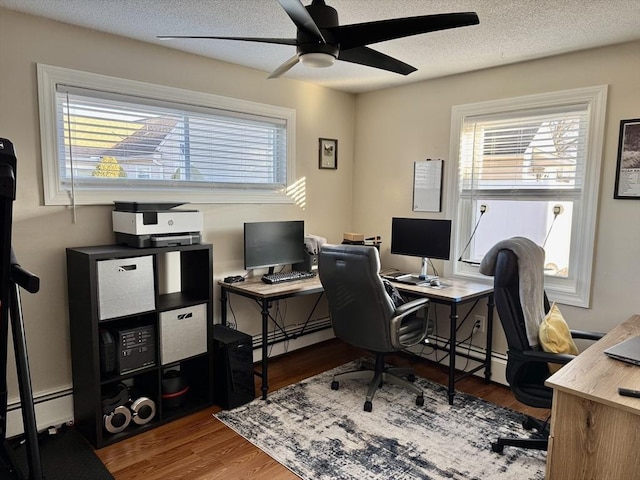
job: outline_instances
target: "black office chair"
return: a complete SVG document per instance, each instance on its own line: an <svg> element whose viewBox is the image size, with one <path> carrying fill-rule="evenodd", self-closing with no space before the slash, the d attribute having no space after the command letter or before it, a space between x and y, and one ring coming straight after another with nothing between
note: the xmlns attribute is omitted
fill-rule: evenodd
<svg viewBox="0 0 640 480"><path fill-rule="evenodd" d="M517 400L531 407L551 409L552 403L552 389L544 385L545 380L550 376L548 363L565 364L574 358L574 355L549 353L530 347L527 336L523 311L520 298L518 258L512 250L502 248L496 255L494 277L494 291L495 305L508 343L506 378L512 392ZM502 437L492 444L492 450L499 453L503 451L504 446L512 446L542 450L547 450L549 430L548 419L544 422L527 415L522 425L527 430L536 429L539 433L539 438L520 438ZM603 334L571 330L572 337L593 340L601 338ZM547 313L550 308L546 295L543 290L544 309Z"/></svg>
<svg viewBox="0 0 640 480"><path fill-rule="evenodd" d="M379 273L380 267L379 252L375 247L354 245L322 245L319 256L318 271L328 302L331 319L335 335L348 343L371 352L376 356L374 366L362 364L361 369L335 375L331 385L332 390L338 390L340 380L355 379L371 379L363 409L369 413L372 409L372 399L377 389L386 381L406 388L416 394L416 406L424 405L423 391L412 383L415 379L412 369L385 366L385 354L398 351L423 341L427 333L427 319L418 317L415 313L428 305L428 299L422 298L408 302L396 307L387 292ZM401 376L406 376L408 380L404 380Z"/></svg>

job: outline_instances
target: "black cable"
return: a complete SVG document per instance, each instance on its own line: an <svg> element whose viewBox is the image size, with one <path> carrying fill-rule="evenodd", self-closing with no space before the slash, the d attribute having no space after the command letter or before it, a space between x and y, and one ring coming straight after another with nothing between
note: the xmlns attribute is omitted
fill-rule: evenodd
<svg viewBox="0 0 640 480"><path fill-rule="evenodd" d="M551 232L553 228L555 222L560 212L556 213L554 213L554 217L547 233L543 243L542 246L542 248L544 248Z"/></svg>
<svg viewBox="0 0 640 480"><path fill-rule="evenodd" d="M448 357L451 352L452 348L451 338L448 338L442 346L433 347L436 351L436 363L441 363ZM467 320L472 312L476 307L480 299L477 299L462 319L462 321L457 324L455 329L457 333ZM441 349L448 349L449 349L442 358L438 358L437 351ZM437 307L435 310L435 335L436 339L438 338L437 329L438 324L437 321ZM457 349L458 346L468 339L457 341L453 349Z"/></svg>
<svg viewBox="0 0 640 480"><path fill-rule="evenodd" d="M460 256L458 260L458 261L462 261L462 258L466 250L469 246L473 238L481 220L483 216L486 211L486 205L481 205L480 214L480 216L477 221L471 234L467 243L461 252Z"/></svg>
<svg viewBox="0 0 640 480"><path fill-rule="evenodd" d="M299 337L304 335L304 332L306 328L311 320L311 317L320 301L320 300L323 296L324 292L321 292L316 301L313 307L307 317L299 333L292 335L293 339L295 339Z"/></svg>
<svg viewBox="0 0 640 480"><path fill-rule="evenodd" d="M227 326L235 330L237 330L237 318L231 304L231 298L227 298L227 304L231 313L233 318L233 322L231 324L227 319Z"/></svg>
<svg viewBox="0 0 640 480"><path fill-rule="evenodd" d="M433 263L431 259L429 257L428 262L431 266L435 276L438 277L439 277L439 274Z"/></svg>

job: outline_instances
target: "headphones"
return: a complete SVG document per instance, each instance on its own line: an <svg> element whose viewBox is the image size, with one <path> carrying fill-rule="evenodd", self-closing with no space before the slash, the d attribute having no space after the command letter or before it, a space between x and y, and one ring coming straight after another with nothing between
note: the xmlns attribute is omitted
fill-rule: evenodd
<svg viewBox="0 0 640 480"><path fill-rule="evenodd" d="M135 400L131 403L130 408L132 412L132 419L135 424L142 425L147 423L155 416L156 410L156 406L154 401L146 397L140 397Z"/></svg>
<svg viewBox="0 0 640 480"><path fill-rule="evenodd" d="M123 383L118 383L113 390L107 394L102 396L103 422L104 428L111 433L118 433L127 428L131 421L138 425L142 425L147 423L154 418L156 411L155 402L147 397L140 397L135 400L131 401L129 388Z"/></svg>

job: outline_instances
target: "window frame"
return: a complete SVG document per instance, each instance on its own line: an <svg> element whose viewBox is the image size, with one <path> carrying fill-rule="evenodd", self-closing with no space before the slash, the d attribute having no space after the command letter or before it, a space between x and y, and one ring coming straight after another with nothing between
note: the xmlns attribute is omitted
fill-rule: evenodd
<svg viewBox="0 0 640 480"><path fill-rule="evenodd" d="M98 205L111 204L115 201L180 201L204 204L251 203L295 203L294 199L288 190L295 184L296 113L293 109L195 91L81 71L43 64L37 64L40 127L44 198L45 205ZM242 188L227 188L223 187L207 188L165 188L133 189L124 187L69 190L63 188L59 177L56 90L58 84L148 98L166 102L199 106L280 119L286 122L286 187L277 189L270 189L258 184L254 186L247 184Z"/></svg>
<svg viewBox="0 0 640 480"><path fill-rule="evenodd" d="M572 223L570 273L569 278L545 277L545 288L551 300L564 304L589 308L591 295L600 180L605 128L607 85L581 88L452 106L449 155L455 161L449 162L446 202L446 210L451 218L455 219L452 235L453 249L451 258L458 259L473 229L474 213L468 209L462 209L459 200L459 161L461 136L465 117L514 112L580 103L588 104L588 133L580 208L574 209ZM445 264L445 273L451 276L486 282L487 277L479 273L478 266L452 261Z"/></svg>

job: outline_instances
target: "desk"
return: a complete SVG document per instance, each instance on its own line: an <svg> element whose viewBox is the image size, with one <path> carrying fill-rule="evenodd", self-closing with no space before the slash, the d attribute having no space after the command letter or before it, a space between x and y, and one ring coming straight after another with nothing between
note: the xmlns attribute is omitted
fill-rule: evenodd
<svg viewBox="0 0 640 480"><path fill-rule="evenodd" d="M457 356L478 360L476 357L444 347L435 347L449 352L449 368L448 391L449 404L453 404L455 393L455 383L483 368L487 382L491 376L491 355L493 320L493 288L489 285L459 280L453 281L443 279L444 288L437 288L426 286L415 286L393 282L397 289L408 296L429 298L432 302L450 305L450 337L452 346L456 343L456 330L458 317L457 310L458 305L484 298L488 298L487 309L486 336L486 353L483 364L455 378L455 361ZM277 284L266 284L258 278L231 284L219 282L221 290L221 324L227 324L227 306L229 294L237 294L260 302L262 319L262 359L260 376L262 380L261 390L263 399L266 399L268 388L268 342L264 341L268 337L269 309L272 301L305 295L323 293L323 288L318 276L314 278Z"/></svg>
<svg viewBox="0 0 640 480"><path fill-rule="evenodd" d="M229 294L234 294L253 299L261 304L262 326L261 351L261 373L256 373L261 379L261 385L262 399L266 399L268 390L268 341L269 311L272 301L306 295L323 293L323 288L318 276L312 278L276 284L265 284L260 278L250 279L243 282L232 283L218 282L221 289L221 323L226 326L227 320L227 306ZM305 334L310 334L320 329L309 329Z"/></svg>
<svg viewBox="0 0 640 480"><path fill-rule="evenodd" d="M449 405L453 404L455 393L455 383L460 380L482 369L486 380L489 381L491 376L491 363L494 303L493 298L493 286L484 284L461 280L450 280L441 278L443 288L427 286L417 286L393 282L394 286L403 294L414 297L428 297L432 303L449 305L450 309L450 347L435 346L435 348L449 352L448 381L448 395ZM463 374L456 378L455 371L456 357L460 356L478 361L481 359L462 352L456 352L458 317L457 306L487 297L486 342L486 353L481 365Z"/></svg>
<svg viewBox="0 0 640 480"><path fill-rule="evenodd" d="M592 345L547 380L546 384L554 389L549 444L546 471L546 480L579 480L586 479L627 480L638 477L640 470L640 399L621 396L616 392L619 386L640 390L640 367L611 359L604 354L604 350L631 336L640 335L640 315L636 314L612 330L600 340Z"/></svg>

